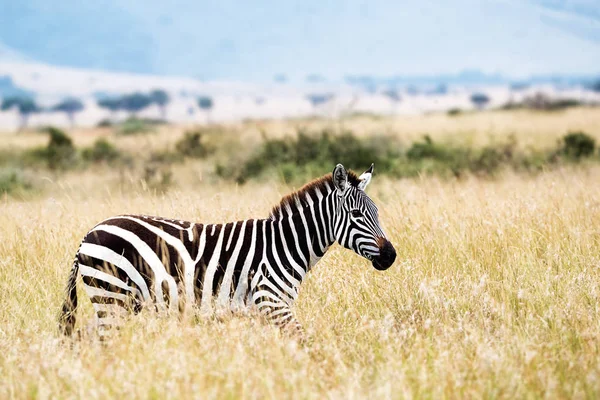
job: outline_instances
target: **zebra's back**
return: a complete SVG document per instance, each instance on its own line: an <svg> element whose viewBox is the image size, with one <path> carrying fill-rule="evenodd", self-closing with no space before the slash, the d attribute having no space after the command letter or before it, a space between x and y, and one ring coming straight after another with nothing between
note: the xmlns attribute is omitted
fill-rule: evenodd
<svg viewBox="0 0 600 400"><path fill-rule="evenodd" d="M86 292L94 305L101 327L104 321L111 322L114 315L132 310L136 312L148 305L156 306L159 311L181 309L187 304L197 305L202 310L208 312L214 309L236 309L247 306L248 293L252 276L262 257L262 249L256 239L257 232L265 222L261 220L248 220L225 224L211 224L205 225L184 221L137 215L125 215L107 219L94 227L84 238L76 258Z"/></svg>

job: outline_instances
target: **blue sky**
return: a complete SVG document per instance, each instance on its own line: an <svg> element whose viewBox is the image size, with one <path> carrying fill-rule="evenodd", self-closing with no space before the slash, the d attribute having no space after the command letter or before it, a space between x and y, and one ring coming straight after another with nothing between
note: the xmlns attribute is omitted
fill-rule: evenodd
<svg viewBox="0 0 600 400"><path fill-rule="evenodd" d="M535 74L600 74L600 2L588 0L562 1L537 0L371 1L313 1L215 1L99 0L92 2L65 0L58 2L35 0L16 2L0 0L0 58L4 53L53 64L122 71L191 76L208 79L265 80L280 72L298 80L313 72L335 80L347 75L431 75L453 73L468 69L519 77Z"/></svg>

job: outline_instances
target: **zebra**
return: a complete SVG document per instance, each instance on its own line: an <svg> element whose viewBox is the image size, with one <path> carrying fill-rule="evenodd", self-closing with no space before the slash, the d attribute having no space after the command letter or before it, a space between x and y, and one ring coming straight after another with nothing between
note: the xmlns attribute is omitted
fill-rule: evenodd
<svg viewBox="0 0 600 400"><path fill-rule="evenodd" d="M380 225L377 207L365 192L372 178L374 164L360 176L338 164L331 173L309 183L281 200L266 219L252 219L222 224L205 224L141 215L122 215L105 219L89 231L79 245L67 283L66 295L59 318L59 328L67 337L72 334L76 320L77 297L76 280L81 275L85 291L95 309L97 333L103 338L112 327L119 326L120 316L139 313L145 306L166 313L185 310L189 305L204 315L255 310L277 326L302 332L302 327L293 315L291 307L296 299L303 278L335 242L369 260L376 270L386 270L395 262L396 252Z"/></svg>

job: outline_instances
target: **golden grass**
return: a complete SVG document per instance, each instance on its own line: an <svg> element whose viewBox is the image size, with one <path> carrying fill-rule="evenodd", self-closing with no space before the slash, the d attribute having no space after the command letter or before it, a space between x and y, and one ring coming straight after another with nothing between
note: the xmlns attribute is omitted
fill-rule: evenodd
<svg viewBox="0 0 600 400"><path fill-rule="evenodd" d="M533 398L597 398L600 394L600 185L600 167L558 169L531 177L506 173L496 180L467 179L445 182L435 178L397 181L375 177L368 191L379 205L382 222L399 255L396 262L387 272L376 272L366 260L335 245L311 272L302 287L295 312L310 336L304 346L253 319L239 317L222 320L186 318L161 318L147 313L133 318L104 346L88 336L72 343L58 337L56 320L72 258L83 235L99 220L118 213L144 213L209 222L267 216L271 206L292 188L267 183L246 185L210 184L202 179L202 165L193 165L176 189L158 197L108 170L73 172L49 182L45 196L26 202L3 197L0 204L0 398L313 398ZM92 318L91 306L81 291L78 327L85 331Z"/></svg>

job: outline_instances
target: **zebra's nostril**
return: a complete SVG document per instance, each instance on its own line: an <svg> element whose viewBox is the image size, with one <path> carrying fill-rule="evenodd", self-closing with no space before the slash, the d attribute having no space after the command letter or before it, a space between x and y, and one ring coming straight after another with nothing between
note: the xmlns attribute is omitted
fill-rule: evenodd
<svg viewBox="0 0 600 400"><path fill-rule="evenodd" d="M392 264L395 260L396 256L396 252L394 247L393 246L387 239L383 247L380 251L381 251L381 256L382 260L389 262L389 264Z"/></svg>
<svg viewBox="0 0 600 400"><path fill-rule="evenodd" d="M377 258L373 260L373 264L376 269L380 270L384 270L388 268L392 265L395 260L396 256L396 252L392 244L387 240L382 238L380 244L380 253Z"/></svg>

